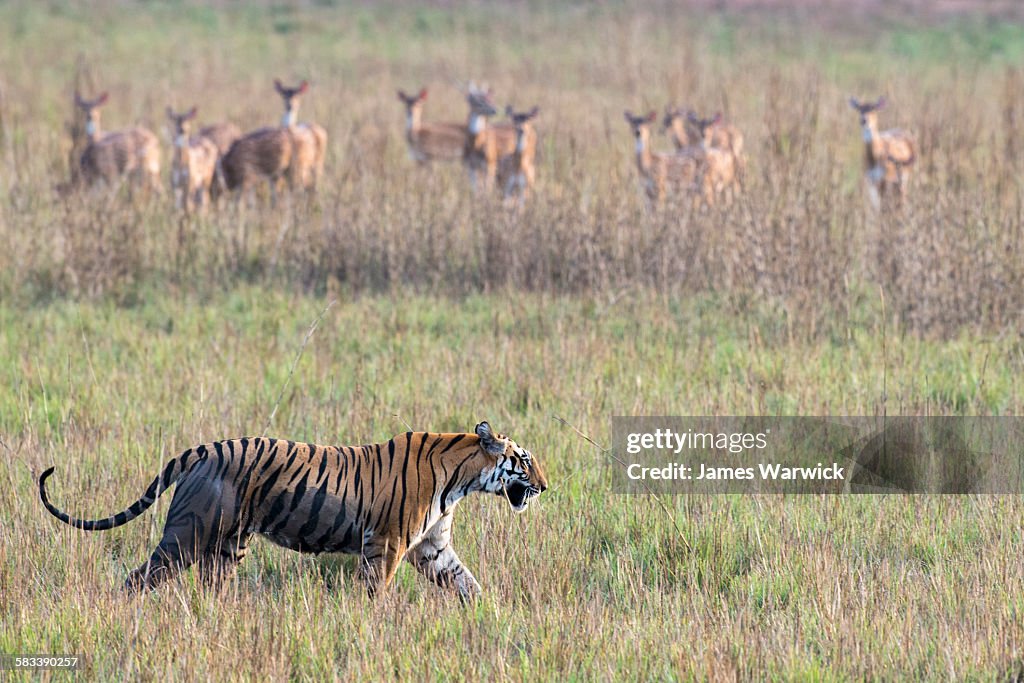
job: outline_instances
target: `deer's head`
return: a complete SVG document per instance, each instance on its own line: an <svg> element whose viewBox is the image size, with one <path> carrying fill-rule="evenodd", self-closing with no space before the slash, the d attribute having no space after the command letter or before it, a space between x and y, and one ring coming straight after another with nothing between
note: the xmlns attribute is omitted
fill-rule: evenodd
<svg viewBox="0 0 1024 683"><path fill-rule="evenodd" d="M535 106L528 111L522 112L516 112L510 103L506 108L506 115L513 123L516 133L516 150L521 153L524 147L526 135L532 127L532 123L539 113L539 107Z"/></svg>
<svg viewBox="0 0 1024 683"><path fill-rule="evenodd" d="M850 106L858 112L863 133L864 140L870 142L877 128L877 111L886 106L886 98L883 95L874 102L862 103L855 98L851 97L849 101Z"/></svg>
<svg viewBox="0 0 1024 683"><path fill-rule="evenodd" d="M646 115L642 116L638 116L627 110L624 112L624 116L631 129L637 145L637 151L641 151L648 142L650 138L651 127L657 120L657 113L653 110Z"/></svg>
<svg viewBox="0 0 1024 683"><path fill-rule="evenodd" d="M703 144L709 147L712 146L712 137L714 133L714 127L721 123L723 115L719 112L709 118L701 118L695 112L689 111L687 117L687 121L693 129L696 138Z"/></svg>
<svg viewBox="0 0 1024 683"><path fill-rule="evenodd" d="M186 112L182 113L175 113L170 106L166 106L166 112L167 118L171 121L174 128L174 136L175 146L182 147L186 146L192 121L197 116L197 107L194 106Z"/></svg>
<svg viewBox="0 0 1024 683"><path fill-rule="evenodd" d="M309 88L308 81L304 80L296 87L285 87L279 79L275 79L274 84L276 90L283 100L285 111L282 124L286 126L290 126L296 123L301 96L305 94Z"/></svg>
<svg viewBox="0 0 1024 683"><path fill-rule="evenodd" d="M97 97L90 100L83 98L77 90L74 94L74 102L77 110L81 115L84 122L84 130L86 135L91 138L97 135L100 130L100 111L103 105L107 103L109 96L108 92L104 92Z"/></svg>
<svg viewBox="0 0 1024 683"><path fill-rule="evenodd" d="M487 118L496 114L498 110L493 103L492 89L485 86L479 87L471 82L465 92L467 103L470 109L469 118L469 128L471 133L476 134L481 132L485 126Z"/></svg>

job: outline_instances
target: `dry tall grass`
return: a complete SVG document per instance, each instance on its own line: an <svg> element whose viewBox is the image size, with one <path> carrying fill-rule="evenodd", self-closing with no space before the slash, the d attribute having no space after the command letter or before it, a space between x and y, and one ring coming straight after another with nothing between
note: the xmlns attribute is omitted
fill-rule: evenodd
<svg viewBox="0 0 1024 683"><path fill-rule="evenodd" d="M92 678L328 680L404 678L699 679L990 679L1023 671L1024 505L1015 497L679 497L666 502L611 494L601 455L551 418L563 415L607 444L610 414L1021 414L1021 244L1024 83L1020 25L920 14L920 0L866 14L831 3L826 14L789 0L781 10L747 15L686 12L672 2L633 6L499 4L411 5L121 3L0 5L0 591L0 653L78 651ZM370 442L407 429L461 430L486 417L542 458L552 486L525 515L513 517L497 500L467 500L455 523L459 552L486 589L481 604L466 610L403 567L392 593L373 603L355 581L352 559L315 559L258 542L227 592L211 594L189 578L131 602L115 589L154 544L168 500L125 529L89 535L59 525L38 504L34 474L56 463L53 499L77 514L105 516L127 503L170 453L198 442L262 430L279 396L271 434L329 444ZM61 197L53 188L66 180L71 94L112 91L104 125L160 124L165 105L194 92L204 122L229 119L248 129L280 120L273 78L313 84L300 118L321 123L330 135L327 172L315 198L181 217L164 201L98 196ZM458 164L426 172L406 157L403 110L393 91L429 85L426 120L462 119L465 108L452 80L490 80L499 101L540 105L537 189L521 211L507 211L496 197L471 199ZM661 109L666 102L724 113L744 131L748 165L743 195L721 210L645 212L622 109ZM892 104L880 123L910 128L922 152L915 185L901 215L873 216L863 199L860 130L846 98L886 92ZM333 306L285 383L308 325L333 298Z"/></svg>
<svg viewBox="0 0 1024 683"><path fill-rule="evenodd" d="M858 298L883 296L907 329L949 336L965 325L995 330L1014 325L1024 301L1024 259L1020 258L1022 190L1018 130L1024 102L1021 73L993 58L965 66L928 53L901 58L900 27L854 25L852 35L788 28L778 16L764 21L646 9L471 7L462 15L421 8L393 14L366 8L220 12L186 5L162 33L151 33L167 7L147 16L103 6L88 21L112 23L104 36L82 34L80 18L24 12L56 34L51 51L30 53L11 43L2 59L21 64L4 85L0 227L0 293L7 296L110 296L130 302L144 282L192 288L258 278L308 289L387 290L397 286L456 293L501 289L612 293L637 286L680 295L714 291L737 305L752 298L777 304L800 330L814 331ZM229 118L251 128L280 118L272 78L308 75L315 85L302 119L322 121L331 133L326 176L314 203L298 198L275 211L223 209L204 218L182 220L164 203L133 206L108 198L60 199L50 189L66 176L67 140L62 125L70 113L72 88L112 90L109 125L159 120L164 103L188 86L208 119ZM465 106L450 82L469 76L489 78L499 99L543 104L537 193L524 211L511 214L490 198L472 199L457 163L429 173L407 159L396 87L432 86L427 118L463 118ZM680 205L653 216L645 213L638 189L629 133L617 112L638 105L660 108L666 101L723 110L747 132L750 164L742 196L730 207L698 213ZM862 193L859 130L847 94L888 92L892 105L881 122L910 128L920 144L919 172L903 212L877 217L867 206ZM594 40L565 42L559 37L569 30L583 30ZM132 32L152 38L143 52ZM931 24L922 18L925 48Z"/></svg>

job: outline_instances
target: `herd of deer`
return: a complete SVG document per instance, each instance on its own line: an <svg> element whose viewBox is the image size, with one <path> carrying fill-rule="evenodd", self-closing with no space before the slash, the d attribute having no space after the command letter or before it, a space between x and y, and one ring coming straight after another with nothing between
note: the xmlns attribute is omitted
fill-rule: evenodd
<svg viewBox="0 0 1024 683"><path fill-rule="evenodd" d="M166 114L174 129L171 184L177 206L189 212L225 191L249 191L259 182L268 182L273 201L283 181L292 189L314 191L323 174L328 133L318 124L297 122L299 101L309 87L306 81L291 89L274 80L285 107L281 125L260 128L243 135L233 123L210 124L189 135L197 108L178 114L168 106ZM463 89L469 109L466 122L423 122L426 88L411 96L400 90L397 95L406 108L406 138L411 158L423 165L438 161L459 161L466 167L473 190L497 188L507 202L522 203L534 187L537 137L533 124L540 110L536 106L525 112L506 106L507 123L489 123L498 112L490 90L471 84ZM675 144L674 152L656 152L651 149L651 135L658 118L655 111L641 117L624 112L635 139L636 162L641 185L652 208L671 197L688 197L711 206L722 196L734 197L740 187L745 166L744 138L737 126L724 122L720 114L703 119L694 112L668 107L663 118L663 131L670 134ZM100 129L100 109L109 99L106 93L90 101L75 93L75 104L85 124L73 127L72 177L89 185L115 185L123 181L161 193L159 143L152 131L139 127L104 133ZM916 155L913 140L900 130L878 131L877 113L885 104L884 97L867 104L851 98L850 103L860 116L865 152L865 179L871 201L877 208L886 194L903 197Z"/></svg>
<svg viewBox="0 0 1024 683"><path fill-rule="evenodd" d="M465 123L455 122L423 122L422 115L427 93L425 87L413 96L399 90L397 94L406 107L406 137L411 157L422 164L443 160L463 162L469 172L471 184L475 191L481 185L479 174L483 174L482 184L489 189L496 186L506 200L521 202L526 199L534 184L535 172L534 162L537 138L533 123L540 111L536 105L530 111L518 112L509 104L505 111L510 123L491 125L488 120L498 112L489 89L483 89L471 83L464 91L469 109L468 119Z"/></svg>
<svg viewBox="0 0 1024 683"><path fill-rule="evenodd" d="M274 200L281 182L286 181L291 189L313 190L322 176L328 138L324 128L314 123L300 124L297 120L300 98L309 88L307 81L292 89L275 80L275 88L283 100L285 112L280 126L263 127L244 134L232 122L208 125L189 135L197 110L196 106L184 113L177 113L168 106L166 114L174 129L171 184L177 206L187 211L203 206L220 191L250 191L258 181L267 181ZM88 101L75 93L75 105L85 124L73 127L72 180L91 186L116 186L125 180L132 186L162 193L160 174L160 147L157 136L145 128L138 127L103 133L100 128L100 109L108 101L108 93Z"/></svg>

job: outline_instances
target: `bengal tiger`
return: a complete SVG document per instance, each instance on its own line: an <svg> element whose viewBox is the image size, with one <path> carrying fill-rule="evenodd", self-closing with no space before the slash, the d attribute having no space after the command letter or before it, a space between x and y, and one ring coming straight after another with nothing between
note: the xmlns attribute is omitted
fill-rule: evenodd
<svg viewBox="0 0 1024 683"><path fill-rule="evenodd" d="M41 501L49 512L63 522L86 531L114 529L140 516L171 484L177 484L161 540L151 557L127 577L124 588L131 594L150 589L196 564L205 583L219 585L244 558L252 535L257 533L286 548L309 553L337 552L360 555L359 569L371 598L389 586L403 557L421 573L444 589L455 588L463 601L473 600L482 592L479 584L451 546L452 515L457 503L471 492L485 492L505 497L515 512L525 510L530 500L548 488L542 469L530 452L505 436L494 432L485 420L471 433L408 432L383 443L353 447L325 446L261 437L220 441L188 449L166 464L142 496L125 510L103 520L85 520L72 517L50 503L44 484L55 468L43 472L38 483Z"/></svg>

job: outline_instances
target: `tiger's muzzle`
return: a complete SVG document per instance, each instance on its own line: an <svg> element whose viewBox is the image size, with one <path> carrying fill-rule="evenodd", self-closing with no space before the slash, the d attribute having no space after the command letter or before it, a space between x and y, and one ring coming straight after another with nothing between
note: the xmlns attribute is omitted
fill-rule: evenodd
<svg viewBox="0 0 1024 683"><path fill-rule="evenodd" d="M526 509L531 498L538 496L546 489L546 486L535 486L522 481L514 481L505 486L504 493L512 508L516 512L521 512Z"/></svg>

